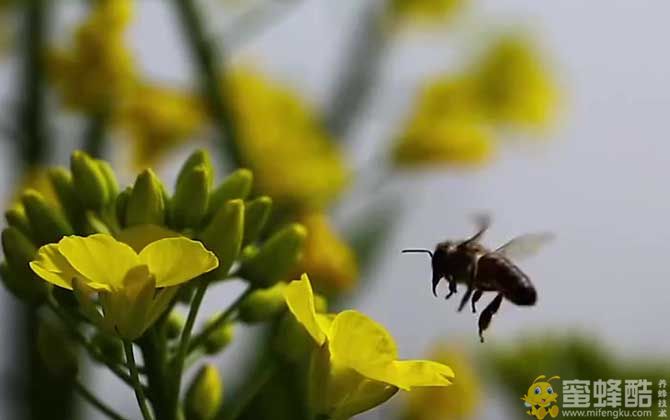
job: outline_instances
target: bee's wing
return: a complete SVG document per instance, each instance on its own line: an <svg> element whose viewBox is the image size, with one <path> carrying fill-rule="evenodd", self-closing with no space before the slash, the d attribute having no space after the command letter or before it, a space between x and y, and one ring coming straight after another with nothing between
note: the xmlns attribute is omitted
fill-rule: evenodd
<svg viewBox="0 0 670 420"><path fill-rule="evenodd" d="M554 239L555 235L549 232L541 232L522 235L511 240L494 251L495 252L511 259L517 259L531 256L538 252L542 247Z"/></svg>

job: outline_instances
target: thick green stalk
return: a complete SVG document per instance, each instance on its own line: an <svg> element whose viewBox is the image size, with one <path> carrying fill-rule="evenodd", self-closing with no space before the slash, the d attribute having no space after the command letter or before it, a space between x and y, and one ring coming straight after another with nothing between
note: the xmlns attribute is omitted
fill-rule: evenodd
<svg viewBox="0 0 670 420"><path fill-rule="evenodd" d="M144 420L153 420L153 417L149 408L142 383L141 383L134 355L133 344L129 341L124 340L123 342L127 365L133 380L133 386L138 404Z"/></svg>
<svg viewBox="0 0 670 420"><path fill-rule="evenodd" d="M224 67L222 57L218 55L212 40L207 37L203 15L193 0L173 0L179 21L188 44L198 73L201 93L208 105L218 133L218 142L223 160L231 163L233 167L241 167L241 156L237 141L234 114L227 96L223 74Z"/></svg>
<svg viewBox="0 0 670 420"><path fill-rule="evenodd" d="M148 397L152 403L157 420L169 419L173 417L172 410L174 409L173 405L170 401L170 379L167 364L166 344L162 320L149 330L141 339L139 343L143 355L145 371L148 381Z"/></svg>

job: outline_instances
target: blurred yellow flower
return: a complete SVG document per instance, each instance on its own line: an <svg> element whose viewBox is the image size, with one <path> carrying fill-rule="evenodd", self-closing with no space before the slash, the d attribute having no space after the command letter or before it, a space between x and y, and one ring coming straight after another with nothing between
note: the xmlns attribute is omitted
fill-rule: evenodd
<svg viewBox="0 0 670 420"><path fill-rule="evenodd" d="M317 291L329 295L337 294L348 291L355 287L358 276L358 270L356 257L352 249L336 232L325 214L321 213L311 213L298 219L304 225L308 232L303 251L303 256L296 271L297 275L305 272L309 273Z"/></svg>
<svg viewBox="0 0 670 420"><path fill-rule="evenodd" d="M493 150L494 135L487 124L474 97L472 80L464 78L441 77L427 83L419 94L416 107L402 135L400 135L393 149L393 159L398 165L405 166L440 164L474 164L485 162L490 156Z"/></svg>
<svg viewBox="0 0 670 420"><path fill-rule="evenodd" d="M301 279L291 282L284 290L284 295L290 311L317 345L312 356L310 395L311 407L315 414L335 420L349 419L353 415L366 411L388 400L398 389L409 390L419 387L434 386L447 386L454 375L450 367L440 363L422 360L399 361L395 342L385 328L358 311L350 310L328 315L316 313L312 288L308 277L305 273Z"/></svg>
<svg viewBox="0 0 670 420"><path fill-rule="evenodd" d="M415 21L418 23L438 23L446 21L455 16L463 7L467 0L388 0L390 11L393 17L402 19Z"/></svg>
<svg viewBox="0 0 670 420"><path fill-rule="evenodd" d="M12 200L13 203L17 203L25 190L30 189L37 191L45 198L48 203L56 205L60 205L48 175L48 168L41 166L31 166L25 170L14 193L14 196Z"/></svg>
<svg viewBox="0 0 670 420"><path fill-rule="evenodd" d="M100 0L92 3L92 9L87 17L76 29L72 47L68 49L56 49L49 52L49 67L51 79L59 92L63 101L67 106L77 110L96 111L108 106L134 87L136 72L132 55L126 45L124 38L125 31L132 17L133 5L132 0Z"/></svg>
<svg viewBox="0 0 670 420"><path fill-rule="evenodd" d="M464 349L440 344L429 352L430 359L442 362L448 361L456 374L452 386L444 388L429 387L419 389L407 395L407 406L404 420L461 420L475 417L476 412L481 400L481 385L471 357Z"/></svg>
<svg viewBox="0 0 670 420"><path fill-rule="evenodd" d="M344 187L349 176L341 152L333 143L312 109L294 92L283 86L272 82L260 74L246 70L236 70L226 80L236 118L238 140L244 165L252 169L259 191L270 196L279 203L301 208L310 207L321 207L333 199Z"/></svg>
<svg viewBox="0 0 670 420"><path fill-rule="evenodd" d="M558 89L549 71L541 59L541 54L527 37L515 35L506 35L497 40L474 66L472 71L476 81L478 99L487 115L495 123L506 123L531 127L541 127L552 122L555 116L558 98Z"/></svg>
<svg viewBox="0 0 670 420"><path fill-rule="evenodd" d="M167 307L177 290L177 286L217 267L218 259L199 242L182 237L161 239L148 245L138 253L129 246L105 234L96 234L88 237L66 236L56 244L45 245L40 248L34 261L29 264L32 270L43 279L56 286L74 291L85 315L107 333L116 334L125 339L132 340L141 336L148 327L152 325ZM96 307L96 300L101 305L102 313Z"/></svg>
<svg viewBox="0 0 670 420"><path fill-rule="evenodd" d="M195 136L204 125L206 120L205 112L197 97L189 92L154 84L144 83L139 85L131 92L121 108L119 118L119 123L128 133L134 148L133 158L136 165L140 167L151 166L166 150L179 144Z"/></svg>

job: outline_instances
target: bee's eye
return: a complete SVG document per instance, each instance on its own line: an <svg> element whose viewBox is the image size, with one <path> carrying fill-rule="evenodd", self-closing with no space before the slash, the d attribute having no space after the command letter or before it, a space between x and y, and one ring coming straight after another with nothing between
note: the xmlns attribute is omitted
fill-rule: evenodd
<svg viewBox="0 0 670 420"><path fill-rule="evenodd" d="M536 387L534 391L535 394L537 395L541 394L541 389L540 387Z"/></svg>
<svg viewBox="0 0 670 420"><path fill-rule="evenodd" d="M553 391L552 387L548 387L547 389L547 393L551 395L552 393L553 395Z"/></svg>

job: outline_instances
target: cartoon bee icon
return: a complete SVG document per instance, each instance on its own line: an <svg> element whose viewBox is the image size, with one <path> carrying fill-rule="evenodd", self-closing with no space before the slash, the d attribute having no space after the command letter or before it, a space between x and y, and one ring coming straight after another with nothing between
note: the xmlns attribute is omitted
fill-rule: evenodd
<svg viewBox="0 0 670 420"><path fill-rule="evenodd" d="M538 420L542 420L549 414L553 419L559 415L559 406L557 405L558 393L555 392L550 382L555 379L560 379L560 376L553 376L545 381L539 382L541 380L546 379L545 375L539 375L533 382L529 388L527 394L522 397L525 406L529 409L526 414L533 416Z"/></svg>

